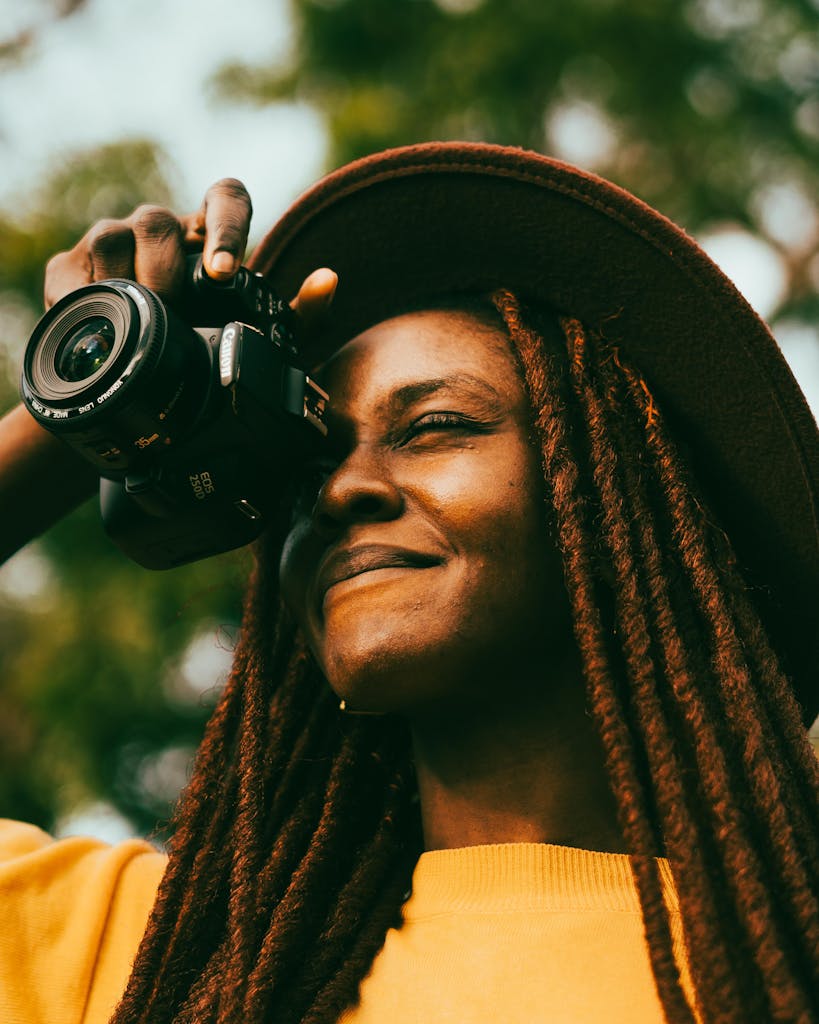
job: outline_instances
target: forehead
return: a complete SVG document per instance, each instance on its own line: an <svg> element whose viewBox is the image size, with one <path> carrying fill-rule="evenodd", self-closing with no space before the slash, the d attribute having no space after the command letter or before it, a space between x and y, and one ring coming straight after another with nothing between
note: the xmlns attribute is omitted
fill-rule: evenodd
<svg viewBox="0 0 819 1024"><path fill-rule="evenodd" d="M428 310L403 314L376 324L344 345L317 371L317 376L334 396L353 396L362 401L416 381L460 377L465 380L484 381L500 393L517 397L522 389L510 342L502 330L486 323L473 314L459 311Z"/></svg>

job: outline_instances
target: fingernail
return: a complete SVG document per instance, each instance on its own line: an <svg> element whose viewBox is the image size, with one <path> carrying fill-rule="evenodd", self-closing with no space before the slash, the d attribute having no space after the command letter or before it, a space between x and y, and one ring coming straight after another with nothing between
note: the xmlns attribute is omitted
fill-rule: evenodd
<svg viewBox="0 0 819 1024"><path fill-rule="evenodd" d="M236 266L236 259L232 254L223 250L215 253L212 258L211 263L211 267L214 272L227 274L233 272Z"/></svg>
<svg viewBox="0 0 819 1024"><path fill-rule="evenodd" d="M338 283L338 276L335 272L331 270L327 272L332 276L332 286L327 295L327 302L331 301L335 295L337 289ZM325 277L326 280L326 274Z"/></svg>
<svg viewBox="0 0 819 1024"><path fill-rule="evenodd" d="M323 291L327 289L322 297L326 302L330 302L334 297L338 284L338 276L335 272L328 268L319 268L311 273L305 283L309 283L311 290L316 290Z"/></svg>

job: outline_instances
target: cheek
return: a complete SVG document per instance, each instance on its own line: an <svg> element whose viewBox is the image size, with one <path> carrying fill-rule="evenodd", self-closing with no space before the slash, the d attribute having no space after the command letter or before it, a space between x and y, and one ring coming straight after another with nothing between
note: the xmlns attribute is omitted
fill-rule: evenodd
<svg viewBox="0 0 819 1024"><path fill-rule="evenodd" d="M464 533L474 545L472 560L476 568L475 599L490 619L496 617L499 631L504 629L517 634L520 641L528 634L565 630L568 620L568 598L565 587L562 561L550 525L550 514L544 493L544 486L528 449L508 462L494 489L492 500L469 509L471 528Z"/></svg>
<svg viewBox="0 0 819 1024"><path fill-rule="evenodd" d="M457 551L472 555L476 563L495 561L504 554L521 553L534 542L539 546L548 536L544 503L541 497L542 484L533 473L530 452L513 449L503 460L497 460L490 473L477 461L459 474L449 474L442 478L427 501L433 508L433 518L440 522Z"/></svg>
<svg viewBox="0 0 819 1024"><path fill-rule="evenodd" d="M549 528L549 515L535 458L529 449L512 448L491 474L482 473L478 466L470 479L443 481L436 491L432 519L439 523L453 551L455 572L450 575L451 601L459 603L459 615L463 629L492 628L495 619L509 630L511 620L519 621L523 617L530 622L563 606L566 599L561 559Z"/></svg>
<svg viewBox="0 0 819 1024"><path fill-rule="evenodd" d="M303 630L307 630L307 587L310 576L311 559L308 536L309 532L309 524L305 519L296 522L285 539L279 564L279 582L283 600Z"/></svg>

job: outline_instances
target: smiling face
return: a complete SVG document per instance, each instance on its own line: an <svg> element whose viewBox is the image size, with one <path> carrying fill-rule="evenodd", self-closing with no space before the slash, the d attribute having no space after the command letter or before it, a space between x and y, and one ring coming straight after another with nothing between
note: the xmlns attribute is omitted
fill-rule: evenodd
<svg viewBox="0 0 819 1024"><path fill-rule="evenodd" d="M336 459L315 500L315 492L299 507L281 559L282 590L332 688L354 708L419 714L469 701L488 703L506 690L529 685L556 642L564 642L570 631L560 560L549 535L538 456L528 437L531 411L504 331L463 312L427 311L407 314L380 323L341 348L320 375L331 396L330 434Z"/></svg>

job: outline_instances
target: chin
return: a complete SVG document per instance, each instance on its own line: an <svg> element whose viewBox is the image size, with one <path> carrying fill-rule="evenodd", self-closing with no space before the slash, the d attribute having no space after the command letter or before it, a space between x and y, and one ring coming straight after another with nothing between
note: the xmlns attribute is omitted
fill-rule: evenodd
<svg viewBox="0 0 819 1024"><path fill-rule="evenodd" d="M332 690L354 710L413 716L445 711L449 706L463 710L465 701L479 702L482 689L489 695L493 692L498 673L488 669L487 658L475 653L475 647L447 644L447 638L435 636L430 624L414 633L388 631L383 622L381 629L343 634L343 641L337 645L327 642L317 654L320 666Z"/></svg>
<svg viewBox="0 0 819 1024"><path fill-rule="evenodd" d="M413 704L429 686L434 687L435 663L440 664L442 650L446 650L447 638L441 635L442 608L425 603L423 593L413 592L407 600L386 602L373 587L365 594L352 592L342 598L325 604L323 617L314 630L311 645L324 674L333 690L351 706L374 711L398 711Z"/></svg>
<svg viewBox="0 0 819 1024"><path fill-rule="evenodd" d="M318 661L332 690L352 708L359 710L386 713L399 713L412 707L421 697L418 684L419 680L429 683L429 677L422 664L424 660L417 651L402 650L393 643L387 644L372 643L372 637L358 646L348 635L342 647L323 651Z"/></svg>

